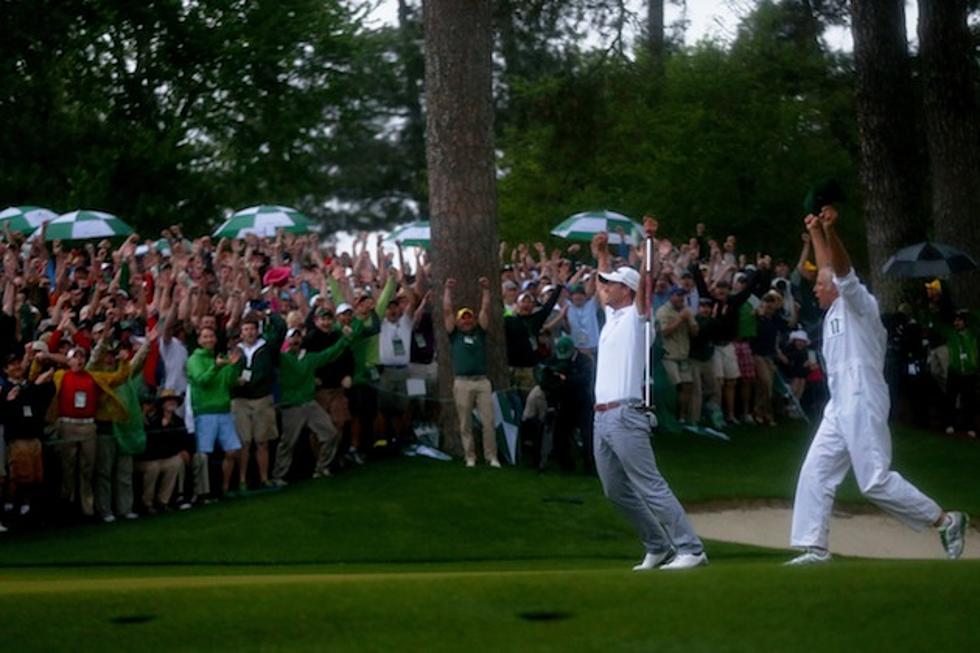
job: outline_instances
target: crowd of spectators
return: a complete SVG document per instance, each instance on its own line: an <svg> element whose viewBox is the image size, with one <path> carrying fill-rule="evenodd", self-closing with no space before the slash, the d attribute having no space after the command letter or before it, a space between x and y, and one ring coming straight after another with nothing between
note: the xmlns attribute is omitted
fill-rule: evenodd
<svg viewBox="0 0 980 653"><path fill-rule="evenodd" d="M359 235L349 252L322 246L317 236L280 233L275 238L189 239L174 225L158 240L90 243L73 247L7 234L3 243L0 404L0 479L5 523L29 524L39 511L45 519L113 522L281 487L299 477L322 478L413 441L418 423L435 421L439 406L433 297L439 297L455 379L453 389L466 466L477 466L478 437L486 465L500 467L493 398L510 392L519 408L519 454L540 468L591 469L592 386L594 365L603 316L596 299L597 270L639 262L639 247L624 243L624 233L598 233L589 244L549 250L541 243L499 247L509 387L494 387L488 375L487 340L493 281L482 277L480 307L456 306L454 278L437 290L430 286L428 253L416 249L413 261ZM657 220L646 217L643 229L656 236L652 294L656 371L670 394L657 409L687 427L773 426L783 419L804 419L820 411L825 393L819 355L821 313L812 291L817 272L805 234L796 264L764 254L739 255L735 235L715 240L700 223L692 237L674 241L660 235ZM955 311L941 282L929 282L921 306L905 305L889 319L889 372L896 392L919 392L925 383L942 398L944 429L975 435L977 336L968 313Z"/></svg>

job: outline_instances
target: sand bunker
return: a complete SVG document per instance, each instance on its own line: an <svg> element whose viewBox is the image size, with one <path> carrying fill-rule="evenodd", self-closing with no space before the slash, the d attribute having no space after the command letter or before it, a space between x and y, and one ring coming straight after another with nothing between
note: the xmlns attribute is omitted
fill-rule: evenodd
<svg viewBox="0 0 980 653"><path fill-rule="evenodd" d="M830 546L834 554L887 559L946 559L935 529L919 532L882 513L857 510L853 511L835 511L831 521ZM705 538L775 548L788 548L792 511L790 506L771 502L758 502L736 505L712 504L693 505L689 507L689 515L698 533ZM971 526L962 558L980 559L980 534Z"/></svg>

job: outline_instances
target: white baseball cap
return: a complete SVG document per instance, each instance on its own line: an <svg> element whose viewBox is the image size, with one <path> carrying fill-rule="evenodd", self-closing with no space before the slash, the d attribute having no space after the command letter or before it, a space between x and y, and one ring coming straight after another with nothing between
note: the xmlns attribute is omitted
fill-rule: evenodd
<svg viewBox="0 0 980 653"><path fill-rule="evenodd" d="M349 311L353 310L350 304L346 303L342 303L336 307L336 314L339 315Z"/></svg>
<svg viewBox="0 0 980 653"><path fill-rule="evenodd" d="M599 272L599 278L603 281L623 284L635 292L638 291L640 278L639 273L633 268L626 266L622 266L611 272Z"/></svg>
<svg viewBox="0 0 980 653"><path fill-rule="evenodd" d="M795 330L790 333L789 338L790 341L799 340L805 342L806 344L810 344L810 340L807 334L804 330Z"/></svg>

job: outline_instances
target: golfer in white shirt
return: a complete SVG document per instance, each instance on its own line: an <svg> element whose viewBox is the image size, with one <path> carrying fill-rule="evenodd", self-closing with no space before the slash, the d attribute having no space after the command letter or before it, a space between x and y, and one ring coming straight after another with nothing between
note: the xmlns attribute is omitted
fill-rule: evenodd
<svg viewBox="0 0 980 653"><path fill-rule="evenodd" d="M815 249L819 270L815 292L822 308L828 309L823 325L823 355L826 361L830 399L801 469L796 492L791 535L791 545L804 551L787 565L810 565L829 561L829 523L836 489L851 467L863 495L887 512L915 529L937 528L948 558L955 559L962 555L968 517L960 512L944 512L938 504L890 468L891 460L891 438L887 422L890 404L888 389L883 376L886 336L879 314L878 302L857 279L848 254L834 227L839 214L832 205L823 207L819 216L807 216L806 225Z"/></svg>
<svg viewBox="0 0 980 653"><path fill-rule="evenodd" d="M651 326L645 318L649 311L649 295L638 290L646 287L637 271L629 267L621 267L614 271L609 270L606 242L600 233L594 245L599 254L599 297L604 306L606 321L599 338L595 389L594 452L596 467L606 495L623 513L639 534L646 551L644 559L634 567L634 571L683 569L708 564L703 546L680 504L657 467L650 439L650 422L642 404L645 355L644 330Z"/></svg>

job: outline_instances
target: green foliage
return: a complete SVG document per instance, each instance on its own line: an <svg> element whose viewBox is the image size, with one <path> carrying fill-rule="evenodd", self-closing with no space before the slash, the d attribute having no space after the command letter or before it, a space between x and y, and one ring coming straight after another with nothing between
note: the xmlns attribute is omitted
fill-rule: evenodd
<svg viewBox="0 0 980 653"><path fill-rule="evenodd" d="M504 128L501 140L503 177L500 182L501 232L507 240L539 238L565 216L584 209L609 208L637 217L649 211L662 217L666 235L675 239L693 234L695 222L706 222L712 235L738 234L747 252L758 249L795 257L801 225L803 197L811 181L830 175L839 178L853 201L846 215L857 217L856 139L847 62L824 52L801 26L802 18L784 5L765 3L741 26L738 37L729 49L708 41L677 51L668 59L662 78L643 62L586 54L560 72L520 84L513 92L516 119ZM858 219L848 221L849 235L859 237L863 230Z"/></svg>
<svg viewBox="0 0 980 653"><path fill-rule="evenodd" d="M335 218L363 211L352 199L367 194L345 192L355 175L364 178L364 162L392 157L383 144L377 145L387 109L378 99L379 90L392 82L381 56L385 42L367 33L361 25L364 10L338 0L183 1L111 2L106 0L40 1L4 0L0 26L6 36L0 45L3 86L0 115L4 129L0 144L0 196L9 204L32 202L63 210L84 207L108 210L144 230L179 221L200 230L220 219L223 211L257 203L289 203L319 218ZM328 208L327 200L341 200Z"/></svg>

